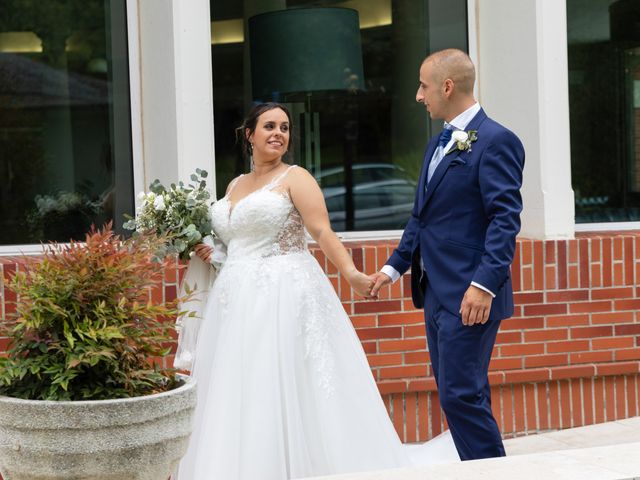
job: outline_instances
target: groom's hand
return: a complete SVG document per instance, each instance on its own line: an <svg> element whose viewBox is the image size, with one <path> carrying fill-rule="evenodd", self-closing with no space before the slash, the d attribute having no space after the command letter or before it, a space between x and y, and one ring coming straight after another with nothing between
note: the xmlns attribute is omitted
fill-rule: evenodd
<svg viewBox="0 0 640 480"><path fill-rule="evenodd" d="M377 298L379 290L385 285L389 284L393 281L388 275L382 272L377 272L371 276L374 282L373 286L369 295L373 298Z"/></svg>
<svg viewBox="0 0 640 480"><path fill-rule="evenodd" d="M471 285L465 293L461 305L460 312L463 324L469 326L476 324L484 324L488 321L492 300L491 294L481 289Z"/></svg>

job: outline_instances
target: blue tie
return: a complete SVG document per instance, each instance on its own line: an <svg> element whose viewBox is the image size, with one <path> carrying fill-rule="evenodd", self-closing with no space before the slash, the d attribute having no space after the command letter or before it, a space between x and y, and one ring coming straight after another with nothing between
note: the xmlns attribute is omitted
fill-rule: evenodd
<svg viewBox="0 0 640 480"><path fill-rule="evenodd" d="M452 128L449 125L445 126L440 134L438 142L438 146L445 147L451 138L452 134Z"/></svg>
<svg viewBox="0 0 640 480"><path fill-rule="evenodd" d="M435 151L429 165L427 173L427 181L425 185L425 192L427 189L427 185L431 179L437 167L441 161L445 154L444 150L440 149ZM444 149L451 138L453 129L454 127L446 124L439 136L437 148L443 147Z"/></svg>

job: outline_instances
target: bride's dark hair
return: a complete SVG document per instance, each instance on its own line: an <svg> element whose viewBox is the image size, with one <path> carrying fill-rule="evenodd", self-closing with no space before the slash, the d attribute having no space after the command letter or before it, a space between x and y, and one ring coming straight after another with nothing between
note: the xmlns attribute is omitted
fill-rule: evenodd
<svg viewBox="0 0 640 480"><path fill-rule="evenodd" d="M289 123L290 142L291 141L293 130L293 124L289 110L282 104L275 102L257 103L249 112L240 126L236 128L236 140L241 142L241 148L244 159L249 159L252 154L252 147L245 132L247 128L250 131L249 136L254 133L257 125L258 118L264 113L270 110L278 108L282 110L287 116ZM289 156L291 154L287 151L285 156Z"/></svg>

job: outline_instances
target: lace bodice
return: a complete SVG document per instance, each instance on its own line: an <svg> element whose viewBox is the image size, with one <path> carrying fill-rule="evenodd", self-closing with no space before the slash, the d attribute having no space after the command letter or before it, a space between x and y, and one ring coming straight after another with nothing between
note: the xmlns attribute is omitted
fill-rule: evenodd
<svg viewBox="0 0 640 480"><path fill-rule="evenodd" d="M275 256L307 250L307 243L301 217L291 200L288 192L281 183L282 179L296 166L291 166L282 174L273 179L270 183L244 197L232 205L229 197L238 179L233 182L226 196L212 206L212 220L214 233L227 245L227 261L242 258Z"/></svg>

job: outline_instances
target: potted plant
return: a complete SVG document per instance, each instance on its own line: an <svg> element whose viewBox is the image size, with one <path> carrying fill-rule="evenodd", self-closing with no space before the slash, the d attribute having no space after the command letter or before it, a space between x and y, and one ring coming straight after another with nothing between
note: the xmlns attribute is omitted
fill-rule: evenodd
<svg viewBox="0 0 640 480"><path fill-rule="evenodd" d="M159 366L157 360L168 354L173 324L166 320L179 314L176 301L154 304L150 299L150 290L161 281L165 261L154 256L166 239L142 235L123 241L112 232L110 225L101 231L91 230L84 244L73 242L67 246L50 245L41 259L28 259L9 284L18 296L15 321L3 327L10 342L7 358L0 358L0 470L5 480L50 479L138 479L165 480L186 450L196 398L194 380Z"/></svg>

